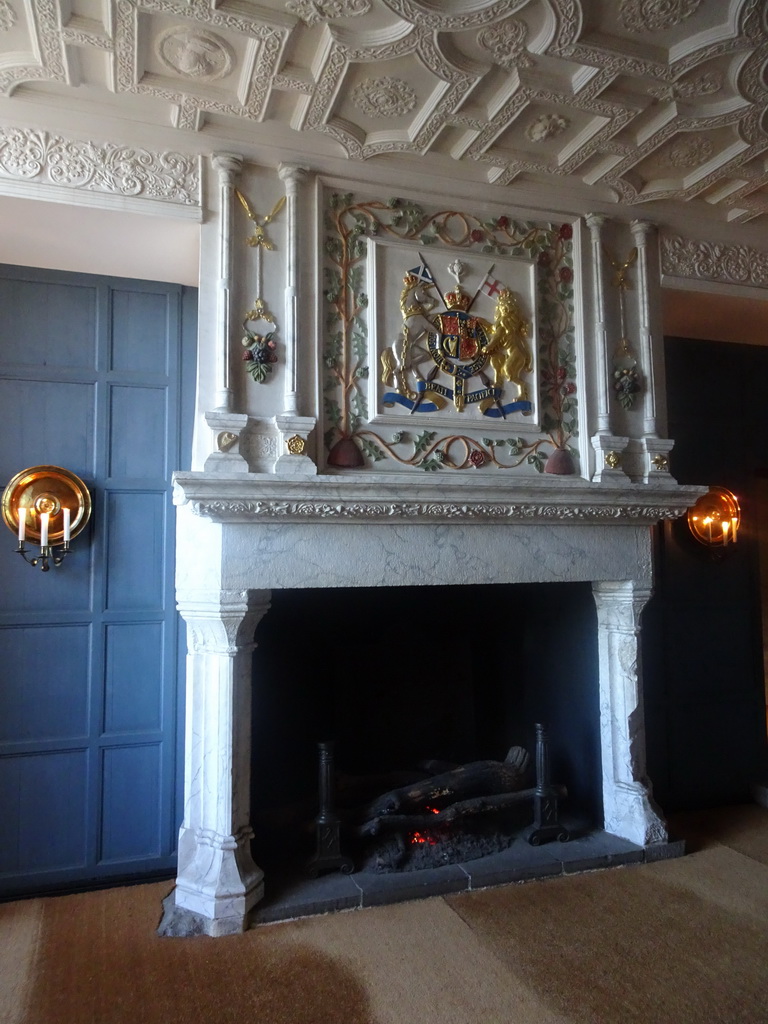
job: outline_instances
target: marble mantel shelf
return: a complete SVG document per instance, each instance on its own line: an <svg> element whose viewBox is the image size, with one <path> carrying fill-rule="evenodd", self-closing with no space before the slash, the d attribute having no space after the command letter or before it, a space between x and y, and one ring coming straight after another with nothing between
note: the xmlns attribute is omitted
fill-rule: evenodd
<svg viewBox="0 0 768 1024"><path fill-rule="evenodd" d="M174 504L189 505L194 514L218 523L400 522L429 523L449 523L454 521L604 524L648 524L681 516L707 488L677 485L668 476L659 486L629 482L616 486L604 483L592 483L576 477L543 477L507 486L467 477L449 481L394 478L392 474L343 475L302 477L259 474L231 477L199 471L174 474Z"/></svg>

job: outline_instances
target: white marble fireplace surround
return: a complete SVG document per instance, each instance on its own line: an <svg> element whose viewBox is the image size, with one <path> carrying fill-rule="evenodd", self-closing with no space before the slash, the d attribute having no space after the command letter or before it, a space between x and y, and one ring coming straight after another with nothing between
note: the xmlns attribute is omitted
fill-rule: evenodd
<svg viewBox="0 0 768 1024"><path fill-rule="evenodd" d="M652 529L655 522L681 515L703 489L627 483L619 488L572 478L542 479L505 494L496 484L464 479L446 482L392 480L391 476L357 474L287 479L261 473L228 479L201 471L175 475L179 528L177 596L189 637L186 744L185 813L181 833L172 932L223 935L246 929L249 912L263 896L263 873L250 854L249 793L250 786L251 658L256 628L268 612L271 590L292 588L399 586L457 586L462 584L591 581L597 609L604 830L643 846L667 841L665 820L655 805L645 770L645 744L639 663L640 617L652 589ZM297 642L301 641L301 622L296 623Z"/></svg>
<svg viewBox="0 0 768 1024"><path fill-rule="evenodd" d="M219 153L210 162L202 233L198 389L192 471L175 475L177 515L177 601L188 632L184 816L180 832L177 883L160 930L167 934L229 934L248 928L250 912L264 895L263 871L253 862L250 844L251 686L279 686L278 680L252 680L252 650L265 629L273 589L591 582L597 607L604 830L642 846L665 843L668 833L647 781L639 654L640 618L652 589L652 527L684 513L704 489L679 486L669 471L673 440L666 437L658 239L655 224L580 211L515 210L481 195L448 199L428 191L392 200L374 184L327 178L304 167L281 165L276 171L246 163L237 154ZM519 392L511 369L494 393L482 367L464 404L459 387L418 359L419 339L431 338L426 301L407 289L426 261L436 282L461 281L488 325L500 313L499 287L519 297L530 358ZM243 332L243 317L260 333L277 325L276 359L257 382ZM616 371L630 366L636 384L628 402L616 397ZM243 209L246 196L275 247L264 249ZM424 409L416 391L435 380ZM447 310L453 293L439 293Z"/></svg>

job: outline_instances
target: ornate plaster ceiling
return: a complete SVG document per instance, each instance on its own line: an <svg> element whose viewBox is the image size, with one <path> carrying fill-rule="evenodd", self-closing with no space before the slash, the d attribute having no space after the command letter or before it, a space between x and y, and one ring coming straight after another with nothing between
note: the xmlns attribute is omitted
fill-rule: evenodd
<svg viewBox="0 0 768 1024"><path fill-rule="evenodd" d="M238 143L247 139L357 161L419 162L420 170L501 186L515 183L575 188L603 199L632 205L667 199L717 213L718 219L739 223L768 216L768 2L759 0L260 0L0 0L0 91L11 114L18 99L175 130L168 143L181 150L192 132Z"/></svg>

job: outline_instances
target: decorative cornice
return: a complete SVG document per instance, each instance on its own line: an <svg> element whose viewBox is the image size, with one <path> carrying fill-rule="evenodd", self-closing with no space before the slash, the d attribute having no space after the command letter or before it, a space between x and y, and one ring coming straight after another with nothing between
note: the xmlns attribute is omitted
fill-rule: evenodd
<svg viewBox="0 0 768 1024"><path fill-rule="evenodd" d="M229 521L276 519L282 522L326 521L330 520L373 521L405 520L434 523L459 520L506 521L565 521L598 522L622 520L657 520L677 518L683 510L675 506L647 505L635 504L622 506L557 504L473 503L457 504L442 502L340 502L304 501L213 500L191 502L195 514L220 522Z"/></svg>
<svg viewBox="0 0 768 1024"><path fill-rule="evenodd" d="M72 140L47 132L21 128L0 127L0 177L122 197L147 199L189 207L201 207L200 158L173 152L158 153L143 149L107 143Z"/></svg>
<svg viewBox="0 0 768 1024"><path fill-rule="evenodd" d="M688 239L676 235L661 237L661 273L671 276L764 288L768 286L768 251L755 249L745 245L733 245Z"/></svg>
<svg viewBox="0 0 768 1024"><path fill-rule="evenodd" d="M581 524L647 524L679 517L706 490L698 487L669 486L659 487L629 483L621 487L609 487L576 480L541 481L518 489L516 498L508 498L509 488L491 484L431 486L394 479L385 481L316 476L309 483L255 474L245 478L219 478L203 473L184 473L175 476L174 500L177 505L189 505L194 514L221 523L404 523L416 525L440 523L506 524L521 523Z"/></svg>

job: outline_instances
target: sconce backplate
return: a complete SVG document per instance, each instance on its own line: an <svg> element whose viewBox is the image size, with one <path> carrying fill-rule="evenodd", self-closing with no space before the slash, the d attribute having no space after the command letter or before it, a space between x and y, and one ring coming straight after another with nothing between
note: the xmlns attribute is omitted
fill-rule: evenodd
<svg viewBox="0 0 768 1024"><path fill-rule="evenodd" d="M713 485L707 493L701 496L693 507L689 509L687 514L688 524L692 534L699 542L708 546L723 544L722 524L727 523L729 528L738 530L741 520L741 514L738 499L729 489ZM735 535L731 532L731 540L735 540Z"/></svg>
<svg viewBox="0 0 768 1024"><path fill-rule="evenodd" d="M27 513L25 526L27 539L38 543L40 539L40 513L49 511L49 544L63 543L63 522L62 507L69 507L71 511L70 537L74 538L86 527L91 514L91 496L83 481L75 474L63 468L47 465L42 465L28 468L15 475L5 488L2 498L2 516L5 523L12 532L18 533L18 508L27 508Z"/></svg>

